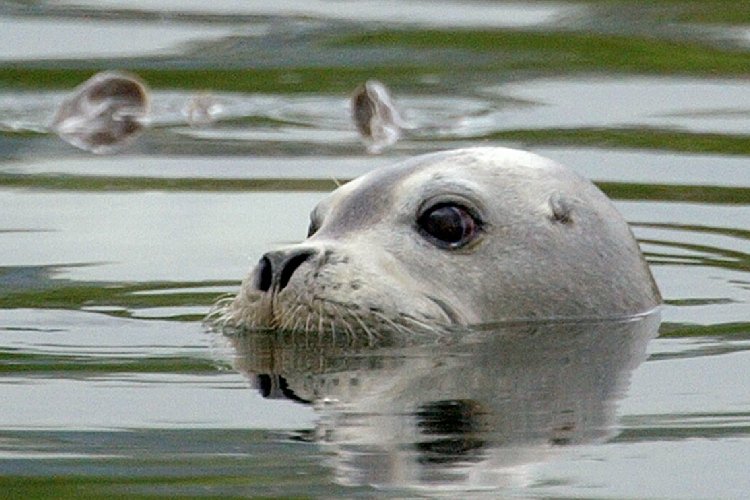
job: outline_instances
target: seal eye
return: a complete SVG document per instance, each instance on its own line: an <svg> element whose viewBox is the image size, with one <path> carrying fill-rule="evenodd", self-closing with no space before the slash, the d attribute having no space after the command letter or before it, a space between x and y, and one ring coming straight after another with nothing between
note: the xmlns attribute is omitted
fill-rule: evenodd
<svg viewBox="0 0 750 500"><path fill-rule="evenodd" d="M479 229L479 223L467 209L458 205L450 204L439 204L427 210L418 218L417 223L421 231L427 235L432 242L443 248L450 249L461 248L475 238Z"/></svg>

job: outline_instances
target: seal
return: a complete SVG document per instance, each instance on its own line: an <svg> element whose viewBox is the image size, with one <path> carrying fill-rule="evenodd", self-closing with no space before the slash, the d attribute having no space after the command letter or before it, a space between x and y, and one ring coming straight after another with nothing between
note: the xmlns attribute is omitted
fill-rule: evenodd
<svg viewBox="0 0 750 500"><path fill-rule="evenodd" d="M146 84L134 75L117 71L105 71L96 74L76 88L73 93L60 104L50 125L51 130L57 133L59 137L78 148L98 154L110 153L132 142L144 129L150 106L150 94Z"/></svg>
<svg viewBox="0 0 750 500"><path fill-rule="evenodd" d="M659 291L629 226L604 194L594 184L556 162L528 152L496 147L477 147L430 154L372 171L336 189L312 210L308 239L302 242L265 253L234 297L220 302L208 317L215 325L240 328L378 334L384 332L433 331L456 326L520 320L626 317L650 311L662 303Z"/></svg>

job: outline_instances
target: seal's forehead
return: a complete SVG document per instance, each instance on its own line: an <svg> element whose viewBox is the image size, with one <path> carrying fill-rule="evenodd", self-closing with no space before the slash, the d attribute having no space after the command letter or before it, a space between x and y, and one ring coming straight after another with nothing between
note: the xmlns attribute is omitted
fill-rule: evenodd
<svg viewBox="0 0 750 500"><path fill-rule="evenodd" d="M379 168L353 180L337 189L319 203L314 212L316 216L328 219L333 218L327 225L337 232L349 230L356 226L366 226L378 220L382 220L386 214L391 211L399 196L400 188L405 179L419 171L431 167L428 162L411 160L406 162Z"/></svg>
<svg viewBox="0 0 750 500"><path fill-rule="evenodd" d="M318 205L315 211L318 215L327 218L332 217L332 229L338 232L369 225L383 218L397 206L401 206L407 200L419 203L415 198L429 191L428 186L437 184L438 178L443 186L471 184L471 178L476 175L517 175L535 177L543 171L556 167L555 163L530 153L503 148L471 148L424 155L393 165L374 170L340 187Z"/></svg>

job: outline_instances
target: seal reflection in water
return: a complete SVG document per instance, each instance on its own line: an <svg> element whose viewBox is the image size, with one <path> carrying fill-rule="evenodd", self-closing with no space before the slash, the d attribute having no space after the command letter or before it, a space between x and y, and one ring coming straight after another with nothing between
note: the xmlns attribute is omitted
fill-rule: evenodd
<svg viewBox="0 0 750 500"><path fill-rule="evenodd" d="M466 328L427 342L401 336L369 344L356 339L287 332L252 332L228 337L235 350L234 367L251 378L264 396L312 403L319 417L313 436L327 453L336 483L354 486L368 485L430 492L491 489L495 499L499 491L509 492L550 479L549 472L539 467L546 461L578 452L572 445L599 443L616 435L616 404L625 394L632 372L645 357L646 345L658 330L659 316L657 312L624 320L597 321L516 322L478 329ZM533 490L544 497L544 487Z"/></svg>
<svg viewBox="0 0 750 500"><path fill-rule="evenodd" d="M243 283L236 297L219 302L208 319L219 327L288 330L375 337L390 333L434 332L457 326L523 319L618 318L653 310L662 301L649 269L628 226L605 195L591 183L562 165L528 152L485 146L426 155L389 167L377 169L335 190L312 211L307 240L266 253Z"/></svg>
<svg viewBox="0 0 750 500"><path fill-rule="evenodd" d="M130 143L143 129L148 115L150 103L149 92L145 84L133 75L115 71L107 71L96 74L77 88L59 107L51 123L51 129L67 142L81 149L99 154L112 152Z"/></svg>

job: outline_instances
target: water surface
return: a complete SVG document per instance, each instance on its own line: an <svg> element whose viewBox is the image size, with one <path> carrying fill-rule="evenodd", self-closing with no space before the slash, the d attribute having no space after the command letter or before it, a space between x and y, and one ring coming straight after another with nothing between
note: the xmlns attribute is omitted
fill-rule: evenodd
<svg viewBox="0 0 750 500"><path fill-rule="evenodd" d="M750 136L750 57L746 37L750 14L742 2L439 3L399 2L384 11L371 2L152 2L0 2L0 224L0 485L10 497L192 496L349 497L436 495L448 489L472 489L471 495L564 498L742 498L750 487L750 390L742 374L750 370ZM632 225L665 299L657 338L605 334L594 328L566 373L558 364L572 346L492 336L442 345L300 349L298 344L266 338L240 345L206 330L200 321L218 297L236 291L242 277L266 249L305 237L310 209L339 182L418 153L482 144L527 148L563 162L598 183ZM115 156L94 156L71 147L47 130L55 108L74 87L97 71L117 68L139 73L154 91L150 130ZM411 128L397 145L380 155L368 155L348 115L347 96L368 77L388 83ZM533 425L563 414L544 406L529 408L532 391L569 380L559 394L581 401L593 372L579 363L609 366L607 381L589 435L570 440L568 424L542 426L560 433L541 440ZM217 121L208 127L189 127L182 109L191 97L207 90L223 105ZM258 374L294 385L294 395L318 404L305 404L259 391ZM356 373L360 385L345 395L325 376ZM298 364L268 367L260 355L271 350ZM513 428L463 417L513 415ZM553 372L535 378L527 360L534 357ZM384 433L412 421L412 434ZM363 401L381 402L377 410L357 408ZM638 350L616 349L639 337ZM632 357L615 362L600 350ZM485 377L519 384L481 384Z"/></svg>

